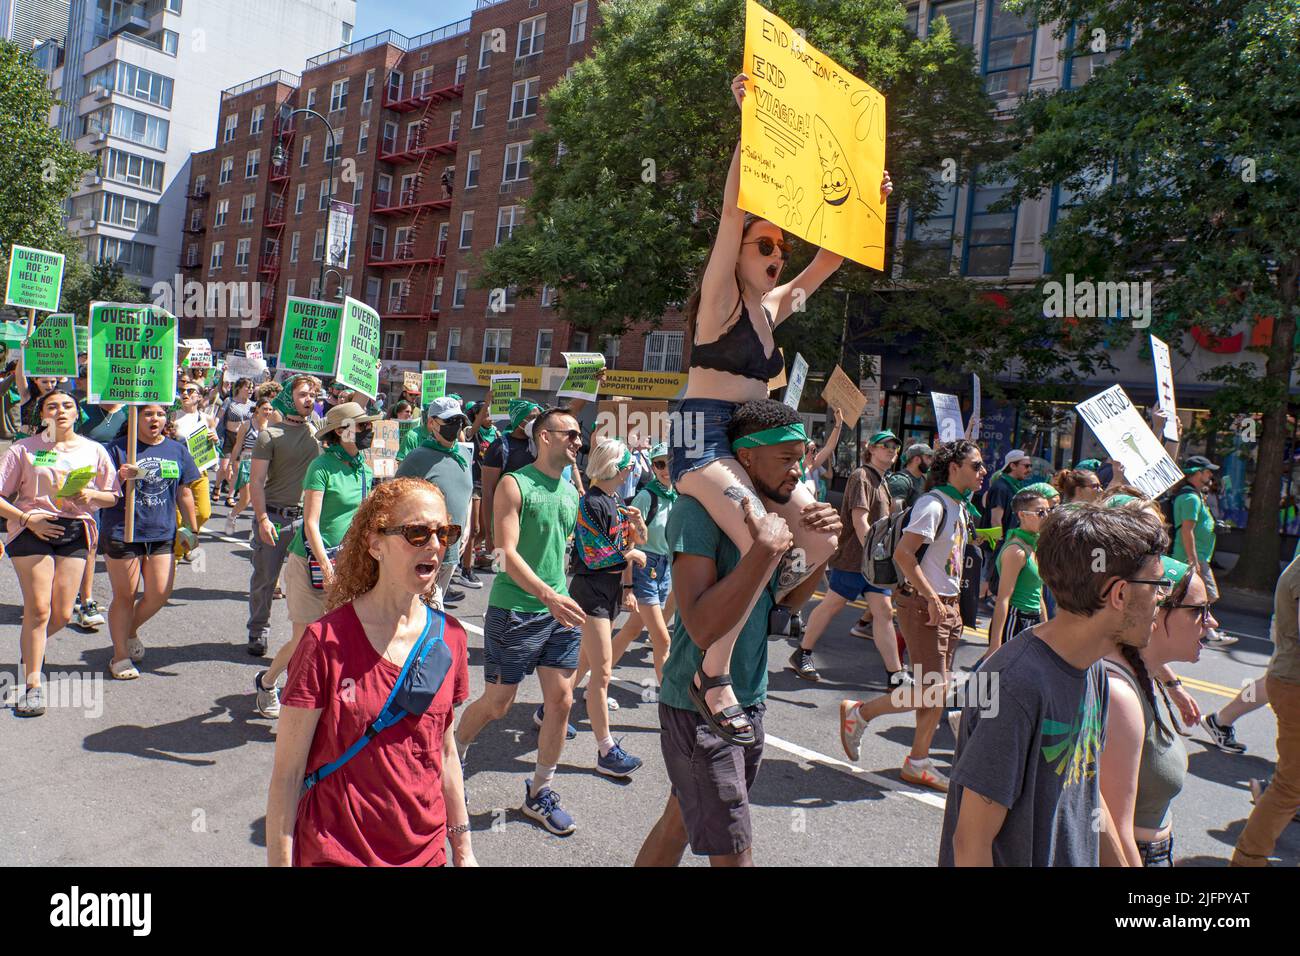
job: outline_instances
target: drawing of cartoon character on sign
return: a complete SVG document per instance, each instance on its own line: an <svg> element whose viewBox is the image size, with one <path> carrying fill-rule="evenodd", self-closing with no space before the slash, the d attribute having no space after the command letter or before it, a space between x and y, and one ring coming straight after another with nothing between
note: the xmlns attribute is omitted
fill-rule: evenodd
<svg viewBox="0 0 1300 956"><path fill-rule="evenodd" d="M852 221L858 220L865 213L881 221L881 215L862 199L857 178L850 165L844 149L827 124L820 116L814 118L814 130L819 160L822 171L820 198L810 222L810 240L823 247L831 236L841 228L841 220L847 217ZM868 242L862 248L880 248L879 244Z"/></svg>

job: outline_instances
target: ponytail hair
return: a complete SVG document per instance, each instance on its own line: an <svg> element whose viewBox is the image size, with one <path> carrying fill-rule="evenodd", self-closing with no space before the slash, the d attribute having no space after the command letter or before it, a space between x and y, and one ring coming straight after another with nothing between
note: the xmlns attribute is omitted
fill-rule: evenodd
<svg viewBox="0 0 1300 956"><path fill-rule="evenodd" d="M1089 479L1095 477L1095 473L1080 469L1062 469L1053 476L1051 483L1060 493L1065 502L1073 501L1082 487L1091 483Z"/></svg>

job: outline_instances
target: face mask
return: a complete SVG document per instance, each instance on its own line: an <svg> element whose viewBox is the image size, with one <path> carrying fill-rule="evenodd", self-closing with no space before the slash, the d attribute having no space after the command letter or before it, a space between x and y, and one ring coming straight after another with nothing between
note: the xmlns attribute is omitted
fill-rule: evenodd
<svg viewBox="0 0 1300 956"><path fill-rule="evenodd" d="M439 435L446 441L451 442L457 439L461 430L460 422L454 418L453 420L440 422L439 427Z"/></svg>
<svg viewBox="0 0 1300 956"><path fill-rule="evenodd" d="M353 441L358 451L368 449L372 446L374 435L373 429L364 431L357 430Z"/></svg>

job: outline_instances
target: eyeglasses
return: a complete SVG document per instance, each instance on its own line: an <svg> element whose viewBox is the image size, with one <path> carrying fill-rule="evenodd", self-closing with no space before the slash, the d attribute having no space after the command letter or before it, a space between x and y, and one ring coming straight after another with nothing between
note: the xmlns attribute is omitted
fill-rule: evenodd
<svg viewBox="0 0 1300 956"><path fill-rule="evenodd" d="M575 429L568 430L556 429L542 429L546 432L563 435L567 441L581 441L582 435L580 431Z"/></svg>
<svg viewBox="0 0 1300 956"><path fill-rule="evenodd" d="M669 467L669 463L665 460L661 459L657 459L651 462L654 469L664 470Z"/></svg>
<svg viewBox="0 0 1300 956"><path fill-rule="evenodd" d="M1040 518L1046 517L1050 513L1050 509L1036 509L1034 510L1029 510L1018 512L1022 515L1033 515Z"/></svg>
<svg viewBox="0 0 1300 956"><path fill-rule="evenodd" d="M1172 593L1174 586L1174 581L1167 579L1116 579L1103 590L1101 597L1105 598L1113 586L1121 580L1131 583L1154 586L1158 598L1162 599Z"/></svg>
<svg viewBox="0 0 1300 956"><path fill-rule="evenodd" d="M462 530L461 526L452 524L437 526L418 524L408 524L392 528L385 528L379 529L382 534L390 536L401 535L407 543L417 548L426 546L435 535L441 546L449 547L459 540Z"/></svg>
<svg viewBox="0 0 1300 956"><path fill-rule="evenodd" d="M200 390L196 388L183 388L180 393L184 395L189 394L199 394Z"/></svg>
<svg viewBox="0 0 1300 956"><path fill-rule="evenodd" d="M987 466L981 461L973 461L971 462L966 462L977 472L987 472L988 470Z"/></svg>
<svg viewBox="0 0 1300 956"><path fill-rule="evenodd" d="M1170 609L1190 609L1197 612L1200 619L1200 626L1205 629L1208 625L1211 611L1211 606L1209 602L1202 603L1173 603L1162 605Z"/></svg>
<svg viewBox="0 0 1300 956"><path fill-rule="evenodd" d="M741 245L757 244L760 255L766 257L771 256L776 249L780 249L783 263L789 261L791 254L791 246L784 240L777 241L767 237L763 237L757 240L743 243Z"/></svg>

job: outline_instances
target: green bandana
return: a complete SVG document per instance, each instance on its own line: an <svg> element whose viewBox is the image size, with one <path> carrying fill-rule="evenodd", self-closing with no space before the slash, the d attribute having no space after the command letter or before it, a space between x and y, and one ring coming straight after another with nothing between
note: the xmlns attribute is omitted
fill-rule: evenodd
<svg viewBox="0 0 1300 956"><path fill-rule="evenodd" d="M1056 499L1060 497L1059 491L1049 483L1040 481L1024 485L1020 490L1023 491L1032 491L1047 499L1052 500Z"/></svg>
<svg viewBox="0 0 1300 956"><path fill-rule="evenodd" d="M969 491L963 494L959 492L951 484L937 485L935 489L943 493L954 500L963 504L972 519L978 519L980 516L980 512L974 505L972 501L973 495L973 491Z"/></svg>
<svg viewBox="0 0 1300 956"><path fill-rule="evenodd" d="M1134 501L1138 500L1135 496L1124 494L1115 494L1105 500L1105 506L1109 508L1117 508Z"/></svg>
<svg viewBox="0 0 1300 956"><path fill-rule="evenodd" d="M1008 531L1006 536L1008 541L1015 539L1019 540L1023 543L1031 550L1035 549L1039 538L1039 532L1030 532L1022 528L1018 527Z"/></svg>
<svg viewBox="0 0 1300 956"><path fill-rule="evenodd" d="M523 399L511 399L508 407L510 428L512 432L522 425L532 411L541 407L536 403Z"/></svg>
<svg viewBox="0 0 1300 956"><path fill-rule="evenodd" d="M430 438L422 442L421 446L444 454L452 458L464 469L469 467L468 463L456 445L448 446L441 445L435 438Z"/></svg>
<svg viewBox="0 0 1300 956"><path fill-rule="evenodd" d="M621 471L629 466L632 461L632 455L630 450L625 447L623 455L620 460L618 466L618 471Z"/></svg>
<svg viewBox="0 0 1300 956"><path fill-rule="evenodd" d="M354 456L349 454L341 445L336 444L326 447L325 452L332 455L341 461L350 465L354 470L361 467L364 463L364 459L363 455L359 453Z"/></svg>
<svg viewBox="0 0 1300 956"><path fill-rule="evenodd" d="M679 494L675 489L670 489L661 484L657 478L654 478L645 486L651 493L671 503L676 500Z"/></svg>
<svg viewBox="0 0 1300 956"><path fill-rule="evenodd" d="M806 433L802 421L787 425L775 427L747 435L737 439L732 444L733 451L743 448L767 446L785 443L792 441L807 441Z"/></svg>
<svg viewBox="0 0 1300 956"><path fill-rule="evenodd" d="M478 429L478 434L481 440L490 443L495 441L499 437L499 433L495 425L490 425Z"/></svg>

